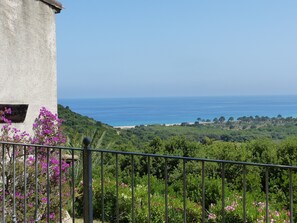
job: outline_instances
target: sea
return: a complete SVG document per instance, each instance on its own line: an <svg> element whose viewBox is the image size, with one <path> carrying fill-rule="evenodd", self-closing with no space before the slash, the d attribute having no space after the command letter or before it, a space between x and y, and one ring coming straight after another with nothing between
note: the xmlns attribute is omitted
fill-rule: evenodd
<svg viewBox="0 0 297 223"><path fill-rule="evenodd" d="M262 116L275 117L278 115L285 117L297 117L297 95L291 95L289 96L239 96L195 97L163 97L141 98L107 98L85 99L59 99L58 102L64 106L68 106L73 111L92 118L112 126L130 126L156 124L179 124L184 122L193 123L199 118L212 120L217 117L223 116L227 119L230 117L238 118L244 116Z"/></svg>

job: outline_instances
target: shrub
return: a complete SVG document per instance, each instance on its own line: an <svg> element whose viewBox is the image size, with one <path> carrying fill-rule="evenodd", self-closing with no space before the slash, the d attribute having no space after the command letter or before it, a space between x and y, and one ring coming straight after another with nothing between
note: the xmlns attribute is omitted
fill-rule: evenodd
<svg viewBox="0 0 297 223"><path fill-rule="evenodd" d="M266 216L266 205L264 201L265 200L264 196L259 196L259 194L254 194L246 193L246 217L247 223L260 222L265 222ZM244 223L243 214L243 200L242 196L237 194L238 193L233 193L226 197L224 210L225 212L225 223L233 223L235 222L240 223ZM272 204L269 204L269 222L290 222L289 216L290 212L284 208L276 207ZM208 216L208 222L222 222L222 206L220 202L216 204L212 204L209 209Z"/></svg>
<svg viewBox="0 0 297 223"><path fill-rule="evenodd" d="M130 185L123 183L119 183L118 193L119 211L119 222L124 223L132 222L132 190ZM108 222L116 222L116 183L114 179L104 178L104 219ZM134 212L135 222L146 222L148 218L148 196L147 192L148 190L147 185L138 184L135 186L134 203ZM161 194L156 190L155 193L151 193L151 222L158 223L163 223L165 220L165 198L163 193ZM168 198L168 222L178 223L183 221L183 201L182 197L176 197L169 193ZM101 200L102 196L101 189L101 179L93 179L93 195L94 217L98 219L102 219L101 206ZM187 216L187 222L192 223L201 221L202 211L200 204L187 200L186 204L187 208L186 212ZM82 208L82 195L77 201L81 204L77 208ZM82 193L82 186L78 188L78 193Z"/></svg>
<svg viewBox="0 0 297 223"><path fill-rule="evenodd" d="M0 194L1 192L0 203L5 196L5 214L7 217L7 222L12 222L13 213L14 193L17 210L17 222L25 221L25 217L23 207L26 206L26 222L35 222L36 217L38 221L57 222L59 216L60 204L59 196L60 176L62 185L62 208L65 208L69 195L68 180L66 174L69 165L63 159L60 166L59 156L61 155L58 150L49 148L25 146L18 145L12 146L6 143L0 156L1 163L0 168L0 172L5 174L5 177L1 179L0 186ZM11 113L10 109L6 109L2 113L1 119L6 123L2 128L0 137L0 141L37 144L49 146L55 146L65 144L66 138L62 133L61 127L62 121L56 116L46 109L42 108L38 117L33 124L33 136L12 127L11 122L5 118L5 114ZM47 193L48 180L50 184L50 200L48 200ZM49 206L49 219L47 219L47 206ZM37 213L34 206L38 206ZM5 191L2 190L5 185ZM0 214L3 214L1 208ZM37 173L34 169L37 168ZM38 189L36 192L36 186Z"/></svg>

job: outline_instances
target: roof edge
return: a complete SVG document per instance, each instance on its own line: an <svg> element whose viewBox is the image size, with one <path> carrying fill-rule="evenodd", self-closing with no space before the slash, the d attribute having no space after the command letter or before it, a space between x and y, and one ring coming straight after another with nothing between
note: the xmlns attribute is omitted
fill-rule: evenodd
<svg viewBox="0 0 297 223"><path fill-rule="evenodd" d="M45 3L46 4L47 4L55 9L55 13L60 13L60 12L63 8L62 4L59 2L55 0L40 0L40 1Z"/></svg>

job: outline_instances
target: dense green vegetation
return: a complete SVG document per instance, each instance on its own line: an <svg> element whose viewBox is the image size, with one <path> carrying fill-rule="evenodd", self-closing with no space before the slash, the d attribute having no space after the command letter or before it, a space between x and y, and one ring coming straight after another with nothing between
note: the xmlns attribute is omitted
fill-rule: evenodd
<svg viewBox="0 0 297 223"><path fill-rule="evenodd" d="M263 117L241 117L236 122L232 119L218 118L212 122L204 123L197 122L192 125L185 123L181 126L165 126L161 125L141 126L127 130L115 129L104 124L72 112L67 108L59 107L59 116L65 120L65 130L68 134L70 145L79 146L83 136L93 137L92 146L98 148L140 152L228 160L289 165L297 165L297 119L277 117L273 118ZM182 222L183 198L183 166L186 172L187 222L201 222L202 182L201 178L202 163L193 161L185 162L172 159L152 158L150 165L151 171L152 218L154 222L164 222L165 165L167 166L168 176L169 216L170 222ZM289 206L289 171L276 168L269 168L269 197L270 217L277 220L273 222L287 222ZM265 180L266 168L260 167L247 167L247 222L261 222L265 215ZM226 164L225 169L226 222L243 222L242 208L243 166ZM206 216L208 222L221 222L222 180L222 165L217 163L205 163L205 174L206 203L207 211ZM120 155L119 160L119 186L121 218L119 222L131 222L131 156ZM136 215L137 222L144 222L147 217L147 157L133 157L135 175ZM105 154L103 158L105 190L104 194L106 213L105 219L110 222L115 221L116 182L115 177L115 155ZM100 212L101 196L101 158L99 154L94 156L94 195L95 217L102 217ZM294 209L297 210L297 174L293 173ZM77 195L77 211L80 215L82 197ZM82 188L79 186L78 195Z"/></svg>
<svg viewBox="0 0 297 223"><path fill-rule="evenodd" d="M117 131L112 127L90 118L85 116L83 116L70 110L69 107L63 107L62 105L58 105L58 109L59 117L64 121L63 125L64 127L64 131L68 138L68 146L75 147L81 147L83 138L87 136L92 139L91 146L93 148L111 148L113 144L118 137Z"/></svg>
<svg viewBox="0 0 297 223"><path fill-rule="evenodd" d="M172 126L159 125L139 126L138 127L121 132L125 139L130 139L132 138L139 141L134 143L148 142L158 135L161 139L168 139L175 136L184 136L187 140L199 142L203 143L207 138L215 141L238 142L244 142L261 138L267 138L276 141L282 140L289 136L293 136L297 134L297 119L289 118L276 118L258 117L246 119L240 117L238 121L217 122L207 123L201 123L197 122L193 125L187 124Z"/></svg>

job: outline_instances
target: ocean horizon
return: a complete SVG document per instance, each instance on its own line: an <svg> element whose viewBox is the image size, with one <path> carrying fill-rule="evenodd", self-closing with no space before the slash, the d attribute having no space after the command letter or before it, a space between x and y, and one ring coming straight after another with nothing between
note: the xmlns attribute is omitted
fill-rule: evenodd
<svg viewBox="0 0 297 223"><path fill-rule="evenodd" d="M195 122L199 118L212 120L217 117L223 116L226 118L232 117L236 118L244 116L262 116L275 117L278 115L285 117L297 117L297 95L284 95L276 96L212 96L190 97L157 97L135 98L103 98L81 99L59 99L58 103L68 107L75 112L95 119L112 126L130 126L156 124L176 124L186 122Z"/></svg>

